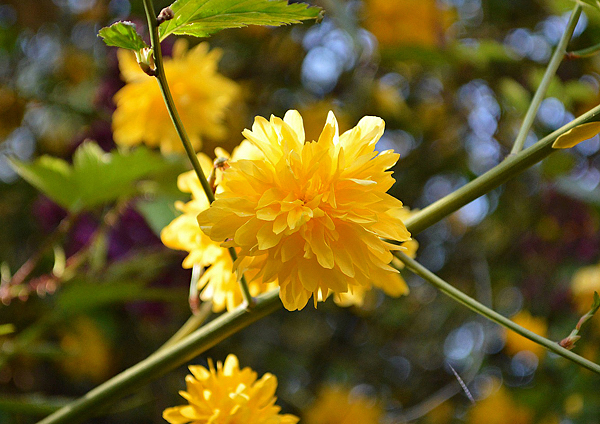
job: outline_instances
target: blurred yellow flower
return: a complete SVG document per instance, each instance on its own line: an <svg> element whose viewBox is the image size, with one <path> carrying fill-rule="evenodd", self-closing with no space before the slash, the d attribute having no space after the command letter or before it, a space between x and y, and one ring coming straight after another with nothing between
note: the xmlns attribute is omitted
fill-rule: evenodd
<svg viewBox="0 0 600 424"><path fill-rule="evenodd" d="M512 331L506 331L506 338L505 349L509 355L513 355L521 351L526 350L533 352L536 356L541 357L545 354L545 348L534 342ZM540 317L533 317L527 310L523 310L511 318L515 323L545 338L547 334L547 325L545 320Z"/></svg>
<svg viewBox="0 0 600 424"><path fill-rule="evenodd" d="M226 135L226 129L223 122L227 108L238 94L239 88L236 83L218 73L217 65L222 53L217 48L210 51L207 43L202 43L187 51L187 41L178 38L173 47L173 57L164 59L164 66L177 109L195 150L200 149L202 136L219 139ZM114 97L117 107L113 115L113 123L114 139L117 144L130 146L145 143L151 147L159 146L163 153L183 150L182 144L177 135L167 111L158 85L154 78L147 75L140 69L132 52L125 50L118 50L120 73L126 84Z"/></svg>
<svg viewBox="0 0 600 424"><path fill-rule="evenodd" d="M433 409L424 416L422 420L424 424L449 424L453 421L454 413L454 407L450 401L445 401Z"/></svg>
<svg viewBox="0 0 600 424"><path fill-rule="evenodd" d="M0 144L5 141L5 138L16 128L20 125L25 111L25 102L23 99L19 98L16 92L9 88L4 86L0 86Z"/></svg>
<svg viewBox="0 0 600 424"><path fill-rule="evenodd" d="M583 314L590 310L593 302L593 295L594 291L600 292L600 265L593 265L591 266L583 267L578 270L573 277L571 284L571 291L573 300L579 312Z"/></svg>
<svg viewBox="0 0 600 424"><path fill-rule="evenodd" d="M161 233L161 239L164 245L170 248L190 252L183 262L183 268L192 268L195 264L205 269L198 283L198 289L201 293L200 298L204 301L212 300L212 308L214 312L220 312L225 309L232 310L243 302L243 297L236 276L232 270L233 265L229 252L202 232L197 220L197 215L209 207L209 203L195 171L190 171L180 175L178 179L178 187L182 192L191 193L193 199L186 203L176 202L175 207L183 213L163 229ZM249 159L262 156L260 152L246 140L233 151L231 160L242 158ZM258 280L254 280L249 283L249 289L252 296L256 296L261 293L275 287L275 283L263 284ZM197 156L205 175L209 176L213 168L213 162L205 155L201 153ZM217 157L229 158L229 154L220 148L215 151Z"/></svg>
<svg viewBox="0 0 600 424"><path fill-rule="evenodd" d="M378 41L384 46L413 45L431 47L443 44L446 32L455 19L455 13L448 9L444 10L439 7L439 2L435 0L366 0L365 21L366 28L377 37Z"/></svg>
<svg viewBox="0 0 600 424"><path fill-rule="evenodd" d="M65 373L77 380L89 380L95 383L99 383L105 380L109 376L113 369L113 353L106 337L93 320L87 317L78 317L71 325L68 330L61 335L60 341L60 345L66 354L61 366Z"/></svg>
<svg viewBox="0 0 600 424"><path fill-rule="evenodd" d="M359 395L356 395L346 388L339 386L327 386L321 390L317 399L313 406L305 412L302 422L306 424L378 424L383 416L383 409L374 399Z"/></svg>
<svg viewBox="0 0 600 424"><path fill-rule="evenodd" d="M187 391L179 391L180 395L187 400L190 404L167 408L163 413L163 418L171 424L235 424L294 424L298 422L298 418L289 414L279 414L281 408L275 405L275 391L277 387L277 377L267 372L257 382L257 373L247 367L240 370L238 360L235 355L229 354L224 363L217 362L216 370L210 358L208 369L201 366L189 366L192 375L185 376Z"/></svg>
<svg viewBox="0 0 600 424"><path fill-rule="evenodd" d="M214 241L228 240L223 244L241 249L234 268L242 272L253 272L265 282L278 281L281 301L287 310L303 309L312 294L315 306L319 298L324 299L331 293L352 293L358 288L401 286L397 271L389 265L392 259L391 250L400 248L380 238L407 242L411 236L398 215L403 203L386 193L395 181L388 170L400 157L391 151L374 152L375 145L383 133L385 123L378 117L364 117L354 128L339 135L337 122L332 111L317 142L306 142L302 118L296 110L286 112L284 119L272 116L270 121L258 116L251 130L244 130L244 136L264 153L265 160L237 160L225 172L221 186L223 190L209 209L199 214L198 220L203 230Z"/></svg>
<svg viewBox="0 0 600 424"><path fill-rule="evenodd" d="M533 422L533 413L528 409L515 403L509 393L499 381L495 380L492 384L493 388L493 392L484 399L478 401L472 406L468 412L468 423L477 424L508 424L529 424Z"/></svg>

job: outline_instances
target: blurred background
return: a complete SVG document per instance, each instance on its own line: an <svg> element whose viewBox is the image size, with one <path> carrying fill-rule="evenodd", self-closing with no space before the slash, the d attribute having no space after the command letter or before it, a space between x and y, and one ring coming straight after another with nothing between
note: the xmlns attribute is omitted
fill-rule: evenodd
<svg viewBox="0 0 600 424"><path fill-rule="evenodd" d="M92 139L106 152L115 151L112 122L115 94L124 86L115 49L104 46L97 30L117 20L132 20L143 35L147 33L141 0L4 0L0 5L0 334L0 423L31 423L141 360L162 345L190 316L187 298L191 273L180 266L186 253L168 249L159 241L160 230L178 214L173 204L190 196L177 190L176 177L189 168L184 156L146 151L159 171L142 175L132 191L73 214L19 178L8 158L15 157L26 163L47 154L70 163L82 140ZM231 152L256 116L282 115L292 107L303 114L308 140L317 138L329 110L336 112L342 131L353 127L363 115L380 115L387 123L378 150L393 149L402 156L393 171L397 182L391 192L412 209L421 209L497 165L507 155L547 63L564 29L574 2L558 0L314 0L327 11L322 22L275 28L253 27L224 31L208 39L211 48L222 49L217 71L238 85L237 95L223 111L222 132L202 135L203 149L210 157L217 145ZM279 311L235 335L192 361L204 365L208 356L221 361L231 352L260 375L269 371L279 377L278 404L308 423L501 423L590 424L600 422L598 377L505 331L441 295L421 279L404 272L411 294L395 300L373 290L362 307L340 308L330 301L298 312ZM600 290L600 138L595 138L560 152L418 235L417 260L449 282L529 329L556 341L566 337L591 304L593 290ZM526 142L526 147L600 102L600 55L564 61L552 82ZM184 388L185 366L136 391L89 423L162 423L162 409L184 402L176 393ZM600 11L585 7L568 50L588 48L600 42ZM574 351L598 363L600 318L595 317L585 327ZM457 383L452 368L463 377L475 401L473 405ZM346 401L365 414L342 419ZM170 56L175 36L162 43L165 54ZM169 3L156 1L157 11Z"/></svg>

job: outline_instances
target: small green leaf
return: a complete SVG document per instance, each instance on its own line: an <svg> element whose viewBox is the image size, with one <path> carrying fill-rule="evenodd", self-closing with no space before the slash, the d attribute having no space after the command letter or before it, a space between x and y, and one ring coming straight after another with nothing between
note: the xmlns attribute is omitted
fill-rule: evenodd
<svg viewBox="0 0 600 424"><path fill-rule="evenodd" d="M12 163L18 173L26 180L58 204L72 212L78 212L82 210L88 210L96 206L114 201L120 197L131 196L137 192L137 188L133 183L138 180L160 171L171 165L161 156L141 146L128 153L116 151L107 154L94 142L86 141L75 151L72 167L64 160L48 156L43 156L31 163L24 163L13 159Z"/></svg>
<svg viewBox="0 0 600 424"><path fill-rule="evenodd" d="M109 46L114 46L126 49L137 51L148 47L142 38L137 32L135 23L126 21L120 21L110 25L112 26L102 28L99 32L99 36L103 38L104 42Z"/></svg>
<svg viewBox="0 0 600 424"><path fill-rule="evenodd" d="M70 178L71 170L67 162L61 159L49 156L42 156L34 162L30 163L21 162L13 159L11 163L19 175L55 202L61 206L68 209L74 197L74 193L71 189L71 183Z"/></svg>
<svg viewBox="0 0 600 424"><path fill-rule="evenodd" d="M553 143L552 148L559 149L571 148L583 141L587 140L600 133L600 122L589 122L577 126L559 136Z"/></svg>
<svg viewBox="0 0 600 424"><path fill-rule="evenodd" d="M206 37L223 29L244 27L250 25L257 25L278 26L288 24L299 23L303 20L315 19L320 15L321 9L317 7L309 7L305 4L301 3L288 4L286 0L177 0L170 7L174 14L174 18L163 23L159 26L160 39L162 40L171 34L181 34L199 37Z"/></svg>

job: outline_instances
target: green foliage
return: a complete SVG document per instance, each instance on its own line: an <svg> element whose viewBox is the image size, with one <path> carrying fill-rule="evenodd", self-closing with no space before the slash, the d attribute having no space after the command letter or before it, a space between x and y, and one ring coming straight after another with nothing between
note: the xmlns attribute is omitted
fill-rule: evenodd
<svg viewBox="0 0 600 424"><path fill-rule="evenodd" d="M148 47L141 37L137 32L135 23L125 21L121 21L115 23L109 27L105 27L100 30L99 34L107 45L138 51L144 48Z"/></svg>
<svg viewBox="0 0 600 424"><path fill-rule="evenodd" d="M182 292L175 291L165 288L147 288L145 282L137 281L117 281L109 282L92 286L83 281L79 283L74 283L65 288L58 299L56 307L62 313L69 316L75 315L118 303L125 303L135 301L176 301L181 298Z"/></svg>
<svg viewBox="0 0 600 424"><path fill-rule="evenodd" d="M499 83L499 90L506 103L520 113L525 113L531 100L531 95L529 91L518 82L511 78L502 78Z"/></svg>
<svg viewBox="0 0 600 424"><path fill-rule="evenodd" d="M96 143L88 141L82 144L74 154L72 166L62 159L49 156L43 156L30 163L26 163L14 160L12 162L17 172L26 180L58 204L72 212L80 212L120 198L133 195L137 190L133 183L137 180L159 171L164 167L168 165L161 156L143 147L139 147L130 153L118 152L105 153Z"/></svg>
<svg viewBox="0 0 600 424"><path fill-rule="evenodd" d="M161 24L159 31L161 40L172 34L189 35L199 37L206 37L224 29L244 27L250 25L258 25L277 26L295 23L299 23L303 20L314 19L319 16L321 9L316 7L309 7L303 3L288 4L286 0L248 0L244 1L234 0L177 0L170 7L174 13L174 18Z"/></svg>
<svg viewBox="0 0 600 424"><path fill-rule="evenodd" d="M94 277L83 277L79 275L61 289L60 296L57 296L54 310L60 317L67 317L88 312L112 305L136 301L179 302L185 297L184 291L172 288L156 287L148 287L148 282L162 272L169 263L168 257L160 253L152 253L144 255L134 255L123 261L117 261L104 268L101 274L101 281L96 281Z"/></svg>

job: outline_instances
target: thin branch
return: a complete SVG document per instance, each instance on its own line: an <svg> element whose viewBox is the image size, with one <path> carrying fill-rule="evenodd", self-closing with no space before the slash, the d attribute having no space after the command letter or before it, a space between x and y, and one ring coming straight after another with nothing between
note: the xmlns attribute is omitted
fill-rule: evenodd
<svg viewBox="0 0 600 424"><path fill-rule="evenodd" d="M250 311L242 305L230 312L223 314L199 329L178 343L159 351L95 388L77 400L42 420L37 424L77 424L92 416L96 409L116 400L130 392L137 387L170 371L194 358L220 342L256 321L280 308L279 290L275 289L258 297L255 308Z"/></svg>
<svg viewBox="0 0 600 424"><path fill-rule="evenodd" d="M530 104L511 151L511 155L517 153L523 149L524 143L543 99L552 80L562 60L565 56L567 45L571 38L577 24L582 8L581 4L576 4L571 14L565 30L547 66L543 77Z"/></svg>
<svg viewBox="0 0 600 424"><path fill-rule="evenodd" d="M400 251L398 251L393 254L404 263L407 269L423 278L452 299L494 322L512 331L581 366L600 375L600 365L594 363L562 347L557 343L540 336L525 328L518 325L512 321L480 303L475 300L446 282L423 266Z"/></svg>
<svg viewBox="0 0 600 424"><path fill-rule="evenodd" d="M177 133L182 142L187 155L209 201L211 204L215 199L214 194L205 174L202 169L199 160L186 132L177 110L169 87L164 69L157 21L152 0L144 0L144 6L147 18L156 69L156 77L169 114L175 127ZM242 293L247 308L251 309L254 305L255 301L250 294L246 280L244 276L240 275L239 280ZM237 254L232 247L229 251L233 261L237 260Z"/></svg>
<svg viewBox="0 0 600 424"><path fill-rule="evenodd" d="M457 190L416 213L404 222L411 233L416 234L432 225L479 197L489 192L515 176L539 162L554 151L552 144L559 136L577 126L590 121L600 115L600 105L599 105L545 137L525 150L511 156L485 173Z"/></svg>

